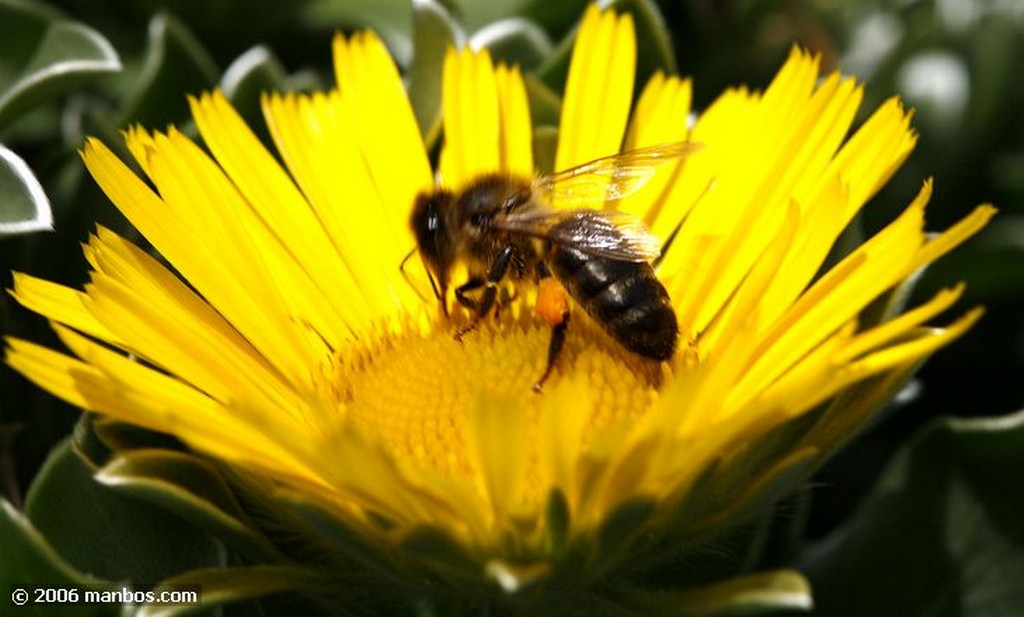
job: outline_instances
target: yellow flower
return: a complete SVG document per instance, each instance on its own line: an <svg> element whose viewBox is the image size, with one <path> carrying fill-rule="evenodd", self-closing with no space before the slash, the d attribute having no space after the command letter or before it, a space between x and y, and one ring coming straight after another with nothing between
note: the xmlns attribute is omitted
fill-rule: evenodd
<svg viewBox="0 0 1024 617"><path fill-rule="evenodd" d="M190 100L207 153L178 131L129 130L126 143L149 182L139 178L102 143L90 139L81 155L98 184L174 270L107 229L99 228L84 249L93 272L82 292L17 273L13 293L21 304L49 318L71 356L19 339L8 339L7 362L40 386L84 409L176 436L192 448L266 483L288 505L315 508L374 548L385 562L416 559L402 551L425 530L448 539L464 559L457 564L513 590L527 579L579 568L597 577L715 535L794 486L840 445L927 355L962 334L980 315L976 309L941 329L922 325L953 304L963 288L949 289L906 313L869 318L867 309L984 225L994 210L985 205L942 234L926 237L923 222L930 181L900 217L822 274L818 273L841 231L902 163L916 142L898 100L887 101L847 138L863 89L836 73L819 79L819 59L795 50L765 92L729 89L689 126L690 82L658 74L646 84L631 114L636 46L630 17L590 7L579 30L563 102L555 168L563 169L626 149L689 140L703 146L616 206L642 218L655 235L665 239L684 220L657 270L679 318L680 342L672 360L661 364L629 353L576 309L565 350L541 395L530 388L544 368L550 327L534 314L529 285L460 342L452 334L465 315L444 316L417 259L398 267L415 242L408 220L415 196L438 185L457 190L486 172L532 175L535 166L527 95L519 69L493 65L486 51L449 52L443 78L444 144L434 173L395 65L374 34L335 38L336 89L326 93L268 95L263 108L283 168L218 92Z"/></svg>

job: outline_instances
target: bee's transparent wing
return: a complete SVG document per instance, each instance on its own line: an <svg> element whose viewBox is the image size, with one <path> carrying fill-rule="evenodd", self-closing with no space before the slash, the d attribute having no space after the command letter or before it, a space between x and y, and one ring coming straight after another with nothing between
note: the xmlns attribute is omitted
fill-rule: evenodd
<svg viewBox="0 0 1024 617"><path fill-rule="evenodd" d="M534 183L533 190L539 201L564 209L599 208L606 202L622 199L636 192L651 179L660 165L683 158L700 149L700 144L688 142L672 142L626 151L592 161L575 167L538 178Z"/></svg>
<svg viewBox="0 0 1024 617"><path fill-rule="evenodd" d="M540 238L564 247L574 248L592 255L621 261L646 262L655 259L660 253L660 243L646 228L640 220L628 214L614 211L582 210L569 211L532 209L496 218L493 224L498 230Z"/></svg>

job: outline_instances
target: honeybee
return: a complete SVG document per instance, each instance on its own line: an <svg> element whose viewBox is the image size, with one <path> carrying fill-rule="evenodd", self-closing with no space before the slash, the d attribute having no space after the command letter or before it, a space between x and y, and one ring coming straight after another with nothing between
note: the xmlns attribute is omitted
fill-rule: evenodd
<svg viewBox="0 0 1024 617"><path fill-rule="evenodd" d="M486 174L468 183L460 192L438 189L417 195L410 222L433 290L447 316L447 293L453 268L458 263L466 264L470 277L453 289L456 301L474 313L470 323L455 332L458 340L495 309L499 284L506 279L539 284L537 312L553 326L545 371L533 387L540 392L563 346L571 312L562 289L598 324L627 350L661 362L673 357L679 328L667 291L655 275L651 262L659 257L662 248L640 222L624 213L598 208L634 193L649 181L660 164L687 156L700 147L688 142L676 142L627 151L535 179L508 174Z"/></svg>

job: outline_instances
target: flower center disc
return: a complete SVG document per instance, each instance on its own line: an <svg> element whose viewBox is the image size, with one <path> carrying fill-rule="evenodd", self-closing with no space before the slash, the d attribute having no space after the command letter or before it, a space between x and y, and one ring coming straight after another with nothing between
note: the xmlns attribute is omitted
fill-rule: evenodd
<svg viewBox="0 0 1024 617"><path fill-rule="evenodd" d="M628 351L577 310L569 327L566 343L540 393L532 389L546 367L551 328L532 315L487 318L458 342L453 335L458 324L441 320L426 335L409 328L405 333L384 338L374 347L337 367L336 382L348 418L379 436L395 455L411 458L446 474L473 473L467 442L467 426L473 406L489 404L482 396L514 402L511 408L526 414L530 433L535 435L544 401L567 378L583 380L591 396L590 430L642 414L651 406L671 370L666 366ZM500 405L503 414L510 406Z"/></svg>

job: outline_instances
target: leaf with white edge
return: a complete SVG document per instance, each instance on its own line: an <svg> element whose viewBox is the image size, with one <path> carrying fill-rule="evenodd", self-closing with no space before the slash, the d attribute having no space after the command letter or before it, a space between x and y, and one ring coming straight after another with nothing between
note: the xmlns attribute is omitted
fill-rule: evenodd
<svg viewBox="0 0 1024 617"><path fill-rule="evenodd" d="M812 583L819 614L826 616L962 616L1007 617L1019 615L1024 602L1024 463L1024 411L1004 417L977 419L950 419L928 427L895 456L872 491L846 525L810 549L797 564Z"/></svg>
<svg viewBox="0 0 1024 617"><path fill-rule="evenodd" d="M225 557L223 547L208 535L188 524L174 513L143 501L117 492L95 480L90 469L76 456L66 440L53 450L28 491L25 509L28 519L59 550L62 557L77 568L108 579L146 584L198 567L222 565Z"/></svg>
<svg viewBox="0 0 1024 617"><path fill-rule="evenodd" d="M408 76L409 97L425 143L429 149L440 135L442 121L441 102L442 72L446 50L451 47L460 48L465 44L465 35L445 7L433 0L412 0L413 16L413 59Z"/></svg>
<svg viewBox="0 0 1024 617"><path fill-rule="evenodd" d="M116 52L109 42L97 32L82 24L68 21L55 21L48 26L33 55L17 80L0 95L0 128L5 127L25 111L31 109L42 101L54 97L98 76L121 71L121 62Z"/></svg>
<svg viewBox="0 0 1024 617"><path fill-rule="evenodd" d="M630 13L634 18L637 40L637 83L644 84L652 74L659 70L669 74L674 74L678 72L673 45L666 22L657 4L652 0L615 0L610 5L617 10Z"/></svg>
<svg viewBox="0 0 1024 617"><path fill-rule="evenodd" d="M492 23L474 33L470 40L470 46L474 49L488 48L496 61L502 61L507 64L520 66L527 71L539 65L553 50L553 44L544 30L531 21L517 17L513 17Z"/></svg>
<svg viewBox="0 0 1024 617"><path fill-rule="evenodd" d="M4 146L0 144L0 237L43 231L53 231L53 217L50 203L41 185L23 159Z"/></svg>
<svg viewBox="0 0 1024 617"><path fill-rule="evenodd" d="M135 613L136 617L177 617L196 614L208 615L213 608L233 603L285 592L321 591L332 582L313 572L296 567L276 566L250 566L231 568L212 568L190 571L161 582L156 588L178 589L199 586L201 590L201 603L176 605L172 604L146 604Z"/></svg>
<svg viewBox="0 0 1024 617"><path fill-rule="evenodd" d="M148 24L148 46L143 66L138 77L134 81L133 89L123 108L121 117L124 122L137 122L145 126L159 126L180 121L189 115L185 93L197 93L216 85L219 72L213 60L199 41L180 20L168 14L157 14Z"/></svg>
<svg viewBox="0 0 1024 617"><path fill-rule="evenodd" d="M558 126L560 120L562 101L559 95L550 89L533 74L527 73L524 77L524 84L527 94L532 123L537 128L545 125Z"/></svg>
<svg viewBox="0 0 1024 617"><path fill-rule="evenodd" d="M222 76L220 83L220 88L232 103L235 108L266 144L272 143L263 121L260 97L265 92L286 90L286 73L284 67L270 49L262 45L258 45L249 49L232 62Z"/></svg>
<svg viewBox="0 0 1024 617"><path fill-rule="evenodd" d="M777 570L754 574L704 586L689 591L663 594L655 592L644 595L650 613L685 615L689 617L722 617L777 614L778 613L810 612L814 606L810 586L804 576L794 570Z"/></svg>
<svg viewBox="0 0 1024 617"><path fill-rule="evenodd" d="M412 54L412 3L408 0L346 0L342 2L335 0L305 0L300 11L302 21L326 30L342 28L347 29L369 29L374 31L386 44L392 56L400 66L407 66Z"/></svg>
<svg viewBox="0 0 1024 617"><path fill-rule="evenodd" d="M5 593L11 593L11 602L19 602L19 590L27 592L30 585L44 585L79 590L86 587L103 586L104 582L90 577L77 571L58 555L43 536L33 527L31 523L6 500L0 499L0 544L3 548L0 558L0 589ZM78 616L113 616L119 614L118 607L112 604L100 605L68 604L61 607L61 615ZM18 615L42 615L48 612L33 607L34 593L21 594L25 599L26 605L16 611ZM3 598L5 605L9 601Z"/></svg>
<svg viewBox="0 0 1024 617"><path fill-rule="evenodd" d="M118 491L158 505L175 512L198 527L207 531L230 546L255 559L276 561L282 558L276 548L264 537L238 503L230 488L215 467L196 456L168 450L144 449L121 453L94 474L97 481Z"/></svg>

